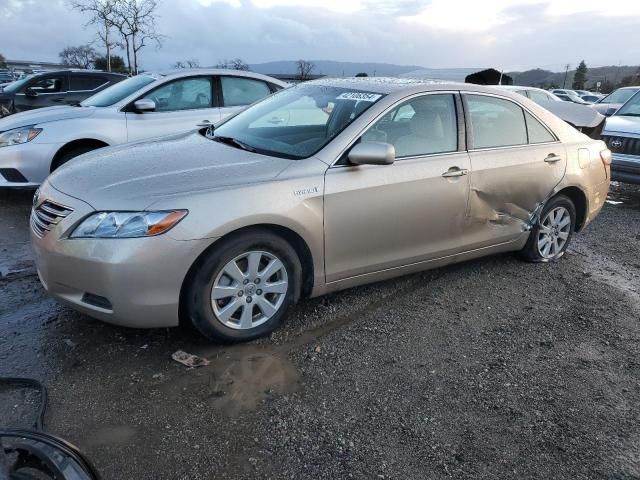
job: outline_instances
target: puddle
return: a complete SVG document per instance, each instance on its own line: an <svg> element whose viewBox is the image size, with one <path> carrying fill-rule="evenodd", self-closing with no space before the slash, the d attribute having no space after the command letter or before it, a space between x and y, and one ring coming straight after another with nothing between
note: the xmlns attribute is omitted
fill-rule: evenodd
<svg viewBox="0 0 640 480"><path fill-rule="evenodd" d="M628 184L623 184L615 182L612 182L610 191L605 202L610 205L618 207L640 209L640 186Z"/></svg>
<svg viewBox="0 0 640 480"><path fill-rule="evenodd" d="M272 396L293 393L299 389L300 374L284 354L273 348L256 346L236 346L222 352L215 358L208 357L210 365L191 371L180 379L168 381L163 388L171 395L197 402L204 402L223 414L229 416L236 416L242 412L255 410L261 402Z"/></svg>
<svg viewBox="0 0 640 480"><path fill-rule="evenodd" d="M181 377L167 381L159 388L167 395L178 401L201 402L226 416L236 416L243 412L256 410L262 402L271 397L293 393L299 390L301 377L299 372L288 358L289 353L301 349L333 331L359 319L388 304L389 296L396 298L411 292L423 281L425 273L411 277L400 283L399 287L390 289L376 301L367 303L362 307L350 312L336 317L330 321L303 332L290 341L279 346L265 345L237 345L221 350L197 353L211 362L209 365L188 370ZM435 278L442 274L432 272L427 274Z"/></svg>

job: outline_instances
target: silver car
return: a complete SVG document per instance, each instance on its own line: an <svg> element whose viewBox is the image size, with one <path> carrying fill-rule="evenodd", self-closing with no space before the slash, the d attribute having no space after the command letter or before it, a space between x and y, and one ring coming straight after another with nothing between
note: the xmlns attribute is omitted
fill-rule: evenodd
<svg viewBox="0 0 640 480"><path fill-rule="evenodd" d="M598 112L606 116L611 116L626 102L637 92L640 90L640 86L631 86L629 87L624 87L616 89L616 90L598 101L593 106Z"/></svg>
<svg viewBox="0 0 640 480"><path fill-rule="evenodd" d="M480 86L374 78L309 81L277 93L223 122L220 126L158 140L102 149L71 161L48 178L37 192L31 217L32 238L40 280L50 294L86 314L116 324L137 327L177 326L180 320L193 323L205 336L232 341L247 340L270 332L285 320L288 306L300 299L499 252L519 251L526 260L541 262L557 261L565 252L574 232L584 229L598 214L608 193L610 153L603 142L589 138L523 96Z"/></svg>
<svg viewBox="0 0 640 480"><path fill-rule="evenodd" d="M197 129L198 125L216 122L288 85L274 78L258 74L233 70L195 69L143 74L130 78L104 90L75 106L51 107L15 114L0 120L0 187L31 187L39 185L50 173L74 157L99 148Z"/></svg>
<svg viewBox="0 0 640 480"><path fill-rule="evenodd" d="M623 182L640 185L640 91L635 93L626 103L607 119L602 138L607 144L612 153L612 179Z"/></svg>

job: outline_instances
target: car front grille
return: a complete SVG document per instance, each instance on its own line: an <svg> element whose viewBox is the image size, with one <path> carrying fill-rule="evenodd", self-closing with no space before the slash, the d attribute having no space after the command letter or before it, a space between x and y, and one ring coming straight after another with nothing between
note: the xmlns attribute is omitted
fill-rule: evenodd
<svg viewBox="0 0 640 480"><path fill-rule="evenodd" d="M31 228L36 235L41 238L63 219L73 212L73 209L54 202L53 201L45 200L37 206L34 206L31 216Z"/></svg>
<svg viewBox="0 0 640 480"><path fill-rule="evenodd" d="M626 155L640 156L640 138L625 137L617 136L603 135L601 138L607 145L610 150L614 153Z"/></svg>

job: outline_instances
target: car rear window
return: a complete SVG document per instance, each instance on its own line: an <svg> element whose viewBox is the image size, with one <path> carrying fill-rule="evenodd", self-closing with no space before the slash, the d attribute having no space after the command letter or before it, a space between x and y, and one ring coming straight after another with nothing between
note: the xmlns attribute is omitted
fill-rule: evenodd
<svg viewBox="0 0 640 480"><path fill-rule="evenodd" d="M93 90L107 83L107 79L103 76L83 75L70 75L70 91L88 91Z"/></svg>

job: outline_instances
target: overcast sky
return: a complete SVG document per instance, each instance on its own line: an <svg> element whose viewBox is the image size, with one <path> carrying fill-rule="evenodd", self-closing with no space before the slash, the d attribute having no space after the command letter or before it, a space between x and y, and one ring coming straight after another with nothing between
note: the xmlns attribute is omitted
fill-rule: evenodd
<svg viewBox="0 0 640 480"><path fill-rule="evenodd" d="M591 66L640 63L640 0L160 0L158 31L166 36L163 47L159 50L149 47L142 54L142 67L146 69L165 68L180 60L196 58L202 66L215 64L219 59L240 57L249 63L300 59L356 61L420 65L426 67L468 67L491 66L508 70L522 70L537 67L560 71L566 62L575 66L582 58ZM45 61L57 61L59 52L66 46L82 44L94 40L95 36L91 26L85 28L86 18L71 9L65 0L0 0L0 52L10 59Z"/></svg>

